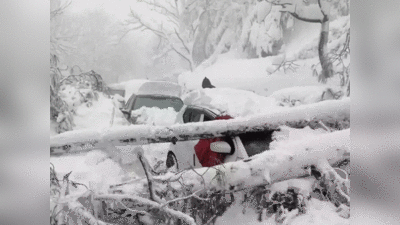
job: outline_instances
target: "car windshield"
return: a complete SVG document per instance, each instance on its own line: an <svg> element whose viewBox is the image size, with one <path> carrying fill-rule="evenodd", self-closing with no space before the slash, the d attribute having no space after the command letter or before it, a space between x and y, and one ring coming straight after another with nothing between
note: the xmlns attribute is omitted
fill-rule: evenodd
<svg viewBox="0 0 400 225"><path fill-rule="evenodd" d="M177 112L182 108L183 104L182 100L178 99L180 98L161 96L137 96L136 100L135 101L134 106L132 110L136 110L141 108L142 107L149 107L147 108L156 107L162 109L167 109L165 108L171 107Z"/></svg>
<svg viewBox="0 0 400 225"><path fill-rule="evenodd" d="M272 141L272 133L275 131L263 131L259 132L252 132L241 134L239 136L249 157L258 154L267 150L269 150L269 146Z"/></svg>

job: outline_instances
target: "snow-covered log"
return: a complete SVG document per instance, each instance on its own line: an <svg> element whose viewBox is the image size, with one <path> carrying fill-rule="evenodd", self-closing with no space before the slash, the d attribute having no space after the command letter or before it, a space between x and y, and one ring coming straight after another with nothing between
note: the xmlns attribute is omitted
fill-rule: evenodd
<svg viewBox="0 0 400 225"><path fill-rule="evenodd" d="M320 121L326 124L333 124L339 121L350 121L350 98L345 98L341 100L332 100L290 108L286 108L266 114L254 116L246 118L239 118L228 120L209 121L202 123L177 124L167 127L161 126L135 125L124 127L111 128L103 131L93 130L83 130L67 132L51 137L50 142L50 154L53 156L74 153L78 153L95 149L105 149L112 146L135 145L139 145L164 142L172 142L201 139L225 136L227 135L231 136L253 131L270 130L278 129L282 125L298 128L302 128Z"/></svg>
<svg viewBox="0 0 400 225"><path fill-rule="evenodd" d="M178 181L186 187L193 187L192 191L195 192L201 190L224 191L235 191L262 185L269 185L278 182L291 179L306 177L311 175L311 168L318 171L322 174L332 168L331 166L350 159L350 129L328 133L302 139L295 142L282 148L269 150L244 160L222 164L217 166L200 168L189 170L176 174L169 173L161 176L153 177L154 180L159 182L168 181Z"/></svg>

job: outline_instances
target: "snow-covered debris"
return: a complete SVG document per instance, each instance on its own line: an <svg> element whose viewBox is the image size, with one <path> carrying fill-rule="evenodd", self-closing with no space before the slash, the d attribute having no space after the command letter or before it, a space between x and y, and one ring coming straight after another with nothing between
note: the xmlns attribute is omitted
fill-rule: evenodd
<svg viewBox="0 0 400 225"><path fill-rule="evenodd" d="M75 86L69 85L64 85L60 87L59 95L62 100L67 104L69 109L73 109L82 104L83 99L83 95L81 95L80 90L81 89L77 89Z"/></svg>
<svg viewBox="0 0 400 225"><path fill-rule="evenodd" d="M336 208L331 202L322 201L312 198L308 204L306 213L298 216L292 219L289 224L294 225L350 225L350 220L341 217L335 212ZM237 200L222 216L218 218L215 224L218 225L248 225L259 224L272 225L277 224L275 220L275 215L267 218L264 213L263 222L258 221L259 214L254 211L256 210L247 209L245 214L243 214L244 208L245 206L241 205ZM234 197L238 200L240 198Z"/></svg>
<svg viewBox="0 0 400 225"><path fill-rule="evenodd" d="M288 101L291 102L297 102L300 104L309 104L318 102L322 100L323 93L329 89L330 89L335 93L339 93L337 92L341 91L341 87L337 86L328 86L323 85L319 86L298 86L287 88L282 89L274 92L269 96L275 99L280 102L285 103Z"/></svg>
<svg viewBox="0 0 400 225"><path fill-rule="evenodd" d="M121 169L119 165L115 162L108 158L108 157L104 152L100 151L92 151L84 155L67 156L58 158L59 157L51 157L50 161L54 166L60 180L62 180L63 176L68 173L72 171L72 172L69 178L72 181L84 184L88 187L92 186L96 191L101 191L106 192L110 184L114 184L120 182L123 174ZM71 189L72 192L81 193L87 191L86 188L78 186L78 189Z"/></svg>
<svg viewBox="0 0 400 225"><path fill-rule="evenodd" d="M154 125L165 126L169 126L175 123L177 116L178 112L177 112L171 107L165 108L167 109L162 109L155 107L142 107L142 108L135 110L131 112L131 116L137 118L135 124L145 124Z"/></svg>
<svg viewBox="0 0 400 225"><path fill-rule="evenodd" d="M91 105L83 104L76 108L75 115L73 116L73 120L75 125L74 130L86 129L90 128L91 129L95 129L99 130L110 127L110 123L112 119L112 116L114 116L113 126L123 126L129 124L119 109L118 105L114 105L113 99L110 99L101 94L100 94L97 101L93 101Z"/></svg>

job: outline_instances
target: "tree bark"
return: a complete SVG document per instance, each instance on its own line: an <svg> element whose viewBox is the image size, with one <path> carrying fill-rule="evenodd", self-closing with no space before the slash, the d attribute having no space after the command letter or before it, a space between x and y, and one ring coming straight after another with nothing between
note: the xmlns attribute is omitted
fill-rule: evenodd
<svg viewBox="0 0 400 225"><path fill-rule="evenodd" d="M196 67L202 63L203 61L207 59L206 48L206 44L208 36L211 30L212 26L210 18L210 14L209 10L206 9L200 17L200 22L196 37L194 41L192 53L193 63L194 61L194 66Z"/></svg>
<svg viewBox="0 0 400 225"><path fill-rule="evenodd" d="M328 56L328 48L327 46L329 34L329 20L327 16L325 15L323 20L321 24L321 30L319 43L318 50L319 57L322 69L322 75L320 80L324 83L325 83L327 79L333 76L332 64Z"/></svg>

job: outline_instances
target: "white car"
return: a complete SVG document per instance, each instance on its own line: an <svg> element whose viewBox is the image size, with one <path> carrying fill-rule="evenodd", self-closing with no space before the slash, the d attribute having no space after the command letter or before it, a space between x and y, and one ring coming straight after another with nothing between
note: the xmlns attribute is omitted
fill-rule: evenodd
<svg viewBox="0 0 400 225"><path fill-rule="evenodd" d="M148 81L141 84L136 93L132 93L125 105L121 110L126 118L130 123L135 124L137 118L132 117L132 111L140 109L142 107L156 107L161 109L165 109L171 107L177 112L182 108L184 104L180 97L181 91L181 87L177 84L171 82L161 81Z"/></svg>
<svg viewBox="0 0 400 225"><path fill-rule="evenodd" d="M223 163L236 161L247 158L264 151L269 150L269 145L272 141L272 133L275 131L262 131L260 132L251 132L232 137L223 137L224 141L217 141L210 144L210 149L215 152L227 154ZM189 141L181 141L170 145L166 160L166 166L168 170L175 171L191 168L197 168L202 166L195 152L195 146L200 140L191 140ZM178 114L177 123L184 123L205 122L214 120L222 114L218 110L207 107L199 106L190 106L184 105Z"/></svg>
<svg viewBox="0 0 400 225"><path fill-rule="evenodd" d="M180 86L174 83L161 81L149 81L140 85L137 93L133 93L122 110L128 120L134 125L137 119L131 117L131 112L142 107L156 107L162 109L172 107L177 113L176 123L184 123L205 122L214 120L222 114L218 109L213 109L208 106L203 106L185 105L180 97L181 91ZM227 154L223 163L244 159L269 149L269 145L272 140L272 135L273 131L264 131L262 132L254 132L242 134L234 137L223 137L224 141L218 141L210 144L210 149L215 152ZM192 140L188 141L181 141L168 145L166 161L166 169L176 171L191 168L197 168L202 166L195 152L195 147L199 140Z"/></svg>

